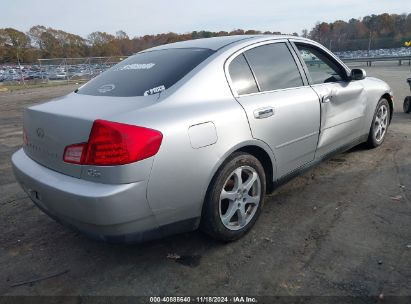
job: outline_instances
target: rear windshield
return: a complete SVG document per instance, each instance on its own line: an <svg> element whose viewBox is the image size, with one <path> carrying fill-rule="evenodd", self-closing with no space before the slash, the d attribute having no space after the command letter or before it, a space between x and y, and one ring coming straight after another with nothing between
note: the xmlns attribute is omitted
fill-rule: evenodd
<svg viewBox="0 0 411 304"><path fill-rule="evenodd" d="M121 62L90 81L79 89L77 93L86 95L127 97L128 96L143 96L155 94L167 89L173 85L214 52L209 49L193 48L187 49L172 49L151 51L134 55Z"/></svg>

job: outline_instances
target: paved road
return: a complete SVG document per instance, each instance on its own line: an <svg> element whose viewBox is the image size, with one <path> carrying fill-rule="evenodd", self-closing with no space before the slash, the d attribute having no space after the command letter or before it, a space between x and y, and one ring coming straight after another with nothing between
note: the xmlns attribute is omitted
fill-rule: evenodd
<svg viewBox="0 0 411 304"><path fill-rule="evenodd" d="M356 296L375 295L411 295L411 115L395 113L391 128L382 147L374 150L354 149L324 163L280 188L268 197L259 221L249 234L235 243L221 244L198 232L184 234L140 245L115 245L92 241L61 226L43 214L33 205L15 182L10 166L10 156L21 144L21 111L25 106L72 91L74 87L61 87L49 89L25 90L0 96L0 295L174 295L178 294L273 295L352 295ZM393 86L399 99L410 92L404 79L411 73L404 67L372 67L367 71L372 75L379 75ZM30 284L13 285L49 276L53 277ZM182 256L177 262L167 258L168 253ZM400 111L401 100L395 108Z"/></svg>

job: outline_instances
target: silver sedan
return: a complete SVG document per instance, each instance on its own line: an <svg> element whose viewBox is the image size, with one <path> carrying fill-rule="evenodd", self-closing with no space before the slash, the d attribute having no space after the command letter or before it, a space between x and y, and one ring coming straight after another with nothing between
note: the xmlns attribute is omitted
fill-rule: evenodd
<svg viewBox="0 0 411 304"><path fill-rule="evenodd" d="M49 216L96 239L125 242L137 242L199 228L219 240L232 241L244 235L255 223L263 206L265 194L292 177L327 158L361 143L373 148L381 145L387 132L393 109L393 97L389 86L381 80L369 77L360 69L350 69L322 45L307 39L290 36L258 36L221 37L181 42L160 46L135 54L97 77L67 96L28 108L24 114L24 147L13 155L12 162L16 178L35 204Z"/></svg>

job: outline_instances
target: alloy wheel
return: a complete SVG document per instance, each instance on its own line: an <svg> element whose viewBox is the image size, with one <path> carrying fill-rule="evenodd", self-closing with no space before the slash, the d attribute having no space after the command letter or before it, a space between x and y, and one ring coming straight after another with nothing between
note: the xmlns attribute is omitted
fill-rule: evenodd
<svg viewBox="0 0 411 304"><path fill-rule="evenodd" d="M381 142L385 135L387 129L389 116L389 112L387 106L383 103L379 108L376 115L374 122L374 129L373 127L375 139L377 142Z"/></svg>
<svg viewBox="0 0 411 304"><path fill-rule="evenodd" d="M255 169L249 166L242 166L235 169L226 180L220 195L219 207L220 219L225 227L231 230L238 230L246 226L252 219L256 213L260 202L261 194L261 183L259 175Z"/></svg>

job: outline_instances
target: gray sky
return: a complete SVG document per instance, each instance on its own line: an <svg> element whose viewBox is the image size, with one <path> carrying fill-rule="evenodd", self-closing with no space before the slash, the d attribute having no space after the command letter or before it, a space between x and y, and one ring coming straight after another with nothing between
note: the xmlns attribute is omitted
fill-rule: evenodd
<svg viewBox="0 0 411 304"><path fill-rule="evenodd" d="M26 32L32 25L42 25L63 30L86 37L90 33L94 31L105 31L113 34L118 30L124 30L130 37L168 32L186 33L194 30L227 31L239 28L261 30L280 31L284 33L301 32L303 28L311 29L317 21L325 21L346 20L384 12L393 13L410 13L410 6L404 5L410 0L307 0L303 1L291 0L282 1L244 0L139 0L42 0L1 0L0 11L0 28L13 27Z"/></svg>

